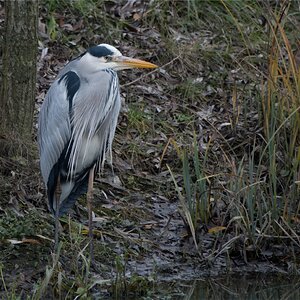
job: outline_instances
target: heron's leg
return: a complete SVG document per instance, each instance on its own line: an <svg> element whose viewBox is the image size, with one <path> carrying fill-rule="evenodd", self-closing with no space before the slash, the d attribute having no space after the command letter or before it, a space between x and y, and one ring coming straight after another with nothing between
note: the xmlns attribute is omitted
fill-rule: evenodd
<svg viewBox="0 0 300 300"><path fill-rule="evenodd" d="M57 184L55 191L55 205L56 209L55 214L55 244L54 249L56 253L58 251L59 237L59 212L60 200L61 190L60 181L60 177L58 177Z"/></svg>
<svg viewBox="0 0 300 300"><path fill-rule="evenodd" d="M58 251L59 235L59 218L58 213L59 215L59 210L57 206L56 205L55 220L55 247L54 245L55 249L55 253L56 252ZM57 199L56 202L58 202Z"/></svg>
<svg viewBox="0 0 300 300"><path fill-rule="evenodd" d="M87 198L88 214L88 222L89 230L90 250L90 259L93 264L94 262L94 258L93 239L93 220L92 214L93 194L93 190L94 172L95 166L94 166L90 169L89 173L88 184Z"/></svg>

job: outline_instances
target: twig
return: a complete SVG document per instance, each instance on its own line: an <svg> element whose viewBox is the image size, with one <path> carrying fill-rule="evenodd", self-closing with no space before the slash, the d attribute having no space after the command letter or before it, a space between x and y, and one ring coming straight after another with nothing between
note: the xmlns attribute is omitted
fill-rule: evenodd
<svg viewBox="0 0 300 300"><path fill-rule="evenodd" d="M130 85L135 83L141 79L154 73L157 72L158 69L154 69L154 70L148 73L143 75L132 81L128 83L121 85L121 88L126 87ZM178 59L181 55L180 53L178 56L177 56L173 59L167 63L160 67L158 68L163 68L171 64Z"/></svg>

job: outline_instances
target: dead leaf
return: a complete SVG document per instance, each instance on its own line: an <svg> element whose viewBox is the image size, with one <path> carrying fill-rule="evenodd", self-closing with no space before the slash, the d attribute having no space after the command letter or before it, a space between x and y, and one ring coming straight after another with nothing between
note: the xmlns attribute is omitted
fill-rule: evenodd
<svg viewBox="0 0 300 300"><path fill-rule="evenodd" d="M139 13L134 13L133 15L133 19L136 21L140 20L142 17L143 16Z"/></svg>
<svg viewBox="0 0 300 300"><path fill-rule="evenodd" d="M226 230L226 227L222 226L217 226L210 228L208 231L208 233L215 234L221 231Z"/></svg>
<svg viewBox="0 0 300 300"><path fill-rule="evenodd" d="M25 244L23 243L32 244L41 244L38 240L34 239L30 239L24 238L22 240L8 239L7 241L14 245L19 244Z"/></svg>

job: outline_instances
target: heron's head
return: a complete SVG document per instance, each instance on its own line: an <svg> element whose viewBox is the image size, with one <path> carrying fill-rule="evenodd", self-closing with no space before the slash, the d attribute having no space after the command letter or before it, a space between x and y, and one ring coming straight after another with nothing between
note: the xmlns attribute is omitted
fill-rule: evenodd
<svg viewBox="0 0 300 300"><path fill-rule="evenodd" d="M102 70L107 69L120 70L136 68L156 68L157 65L141 60L123 56L119 50L112 46L107 44L100 44L100 45L89 48L86 53L82 56L81 60L84 60L85 64L87 64L94 70Z"/></svg>

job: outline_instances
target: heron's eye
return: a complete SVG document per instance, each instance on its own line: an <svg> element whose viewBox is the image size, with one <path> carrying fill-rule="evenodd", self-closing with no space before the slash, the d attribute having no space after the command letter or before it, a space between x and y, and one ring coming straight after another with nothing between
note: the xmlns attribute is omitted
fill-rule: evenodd
<svg viewBox="0 0 300 300"><path fill-rule="evenodd" d="M104 57L107 62L110 62L112 59L112 57L110 56L106 56Z"/></svg>

